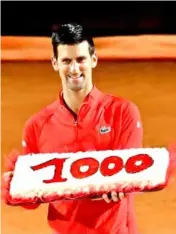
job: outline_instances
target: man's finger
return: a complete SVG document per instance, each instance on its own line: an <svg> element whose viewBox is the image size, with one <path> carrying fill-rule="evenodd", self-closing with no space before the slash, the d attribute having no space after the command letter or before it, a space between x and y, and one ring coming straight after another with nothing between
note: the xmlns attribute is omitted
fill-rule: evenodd
<svg viewBox="0 0 176 234"><path fill-rule="evenodd" d="M118 193L114 191L112 191L111 194L112 199L115 203L116 202L119 200L118 197Z"/></svg>
<svg viewBox="0 0 176 234"><path fill-rule="evenodd" d="M7 183L10 182L11 179L13 175L13 172L11 171L7 172L6 171L3 175L3 183Z"/></svg>
<svg viewBox="0 0 176 234"><path fill-rule="evenodd" d="M122 192L120 192L119 195L119 200L122 200L125 196L126 195Z"/></svg>
<svg viewBox="0 0 176 234"><path fill-rule="evenodd" d="M103 194L102 197L107 203L110 203L111 201L108 197L108 195L107 194Z"/></svg>

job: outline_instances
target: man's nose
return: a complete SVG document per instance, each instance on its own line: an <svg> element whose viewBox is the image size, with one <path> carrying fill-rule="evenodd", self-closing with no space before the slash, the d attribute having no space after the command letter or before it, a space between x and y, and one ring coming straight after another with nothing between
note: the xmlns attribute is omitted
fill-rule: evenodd
<svg viewBox="0 0 176 234"><path fill-rule="evenodd" d="M73 73L78 73L79 71L79 64L78 63L74 61L74 62L71 63L70 68L70 72Z"/></svg>

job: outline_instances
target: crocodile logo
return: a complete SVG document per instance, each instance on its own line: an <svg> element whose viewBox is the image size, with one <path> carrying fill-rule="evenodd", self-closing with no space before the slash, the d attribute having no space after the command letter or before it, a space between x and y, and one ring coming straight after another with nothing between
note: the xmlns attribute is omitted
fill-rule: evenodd
<svg viewBox="0 0 176 234"><path fill-rule="evenodd" d="M111 132L111 127L109 126L110 127L103 126L100 128L100 132L101 134L105 134Z"/></svg>

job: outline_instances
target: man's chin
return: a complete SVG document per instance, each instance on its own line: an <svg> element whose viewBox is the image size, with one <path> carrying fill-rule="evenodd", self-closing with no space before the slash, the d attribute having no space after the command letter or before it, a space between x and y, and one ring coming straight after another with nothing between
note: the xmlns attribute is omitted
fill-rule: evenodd
<svg viewBox="0 0 176 234"><path fill-rule="evenodd" d="M70 86L69 89L75 92L78 92L85 88L85 86L83 85L73 85L75 86Z"/></svg>

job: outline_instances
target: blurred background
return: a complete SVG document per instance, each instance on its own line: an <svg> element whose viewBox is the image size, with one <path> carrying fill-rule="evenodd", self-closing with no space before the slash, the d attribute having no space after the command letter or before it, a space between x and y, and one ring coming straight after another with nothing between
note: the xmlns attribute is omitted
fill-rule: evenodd
<svg viewBox="0 0 176 234"><path fill-rule="evenodd" d="M176 34L176 19L175 8L176 10L175 2L169 1L162 2L158 1L151 2L123 1L119 2L111 1L87 1L83 2L79 1L51 1L53 2L45 1L29 1L23 2L17 1L13 2L5 1L2 4L2 10L1 14L2 22L2 35L9 35L50 36L52 25L59 23L64 23L67 21L76 21L84 24L91 32L93 36L116 35L125 35L148 34Z"/></svg>
<svg viewBox="0 0 176 234"><path fill-rule="evenodd" d="M1 73L2 97L1 101L2 115L1 169L3 174L5 158L13 149L20 149L24 124L31 116L56 99L61 86L59 75L53 71L50 60L52 53L52 49L50 45L50 39L52 28L56 25L71 21L76 21L84 24L95 39L96 45L99 57L98 67L93 71L94 83L101 91L118 96L122 96L131 100L136 103L140 111L144 128L143 147L165 147L172 143L176 143L176 23L175 2L137 2L89 1L85 2L61 1L56 2L52 1L48 2L40 1L22 2L2 1L1 6ZM138 224L142 234L176 234L176 180L168 188L160 192L136 195L136 209ZM47 205L43 205L35 211L27 211L19 207L10 207L2 204L2 234L47 234L51 232L47 224Z"/></svg>

